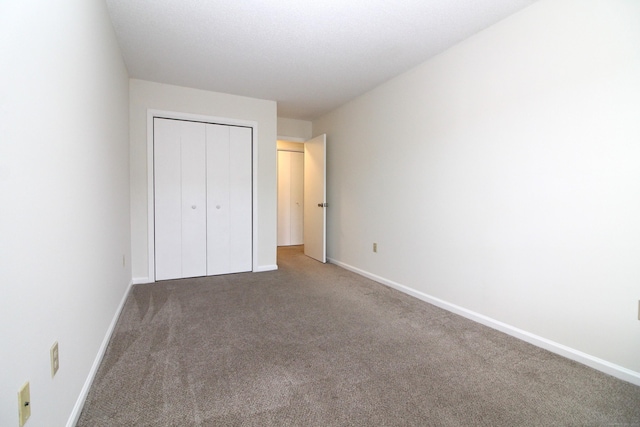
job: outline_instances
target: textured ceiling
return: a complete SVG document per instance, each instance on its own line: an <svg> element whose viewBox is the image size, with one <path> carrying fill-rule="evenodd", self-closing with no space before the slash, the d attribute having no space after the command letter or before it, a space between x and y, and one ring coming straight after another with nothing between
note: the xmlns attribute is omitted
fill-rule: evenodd
<svg viewBox="0 0 640 427"><path fill-rule="evenodd" d="M348 101L536 1L528 0L227 0L105 0L131 77L164 83L278 101L278 116L311 120Z"/></svg>

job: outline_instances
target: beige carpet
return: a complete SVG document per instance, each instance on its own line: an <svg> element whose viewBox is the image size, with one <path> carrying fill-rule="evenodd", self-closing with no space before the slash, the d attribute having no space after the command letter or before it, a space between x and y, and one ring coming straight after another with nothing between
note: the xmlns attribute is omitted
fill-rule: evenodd
<svg viewBox="0 0 640 427"><path fill-rule="evenodd" d="M577 426L640 425L640 387L634 386L445 311L334 266L321 264L303 256L299 247L279 249L279 271L180 280L133 286L77 426L530 426Z"/></svg>

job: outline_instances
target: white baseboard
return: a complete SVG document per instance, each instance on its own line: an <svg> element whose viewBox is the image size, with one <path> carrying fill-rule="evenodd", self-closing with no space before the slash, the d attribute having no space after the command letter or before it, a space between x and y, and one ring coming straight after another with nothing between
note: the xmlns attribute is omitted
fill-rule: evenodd
<svg viewBox="0 0 640 427"><path fill-rule="evenodd" d="M254 268L253 272L262 272L278 270L278 266L274 264L275 265L268 265L258 266L255 268Z"/></svg>
<svg viewBox="0 0 640 427"><path fill-rule="evenodd" d="M278 265L267 265L263 266L259 266L254 269L253 272L258 272L273 271L278 269ZM148 278L150 277L134 277L132 280L132 285L154 283Z"/></svg>
<svg viewBox="0 0 640 427"><path fill-rule="evenodd" d="M107 331L93 364L68 420L66 427L74 427L79 419L81 413L86 399L98 369L101 363L117 322L133 284L133 280L129 284L123 296Z"/></svg>
<svg viewBox="0 0 640 427"><path fill-rule="evenodd" d="M482 324L552 352L628 382L640 386L640 373L631 370L550 340L491 318L424 293L352 266L329 257L328 262L395 289L446 310Z"/></svg>

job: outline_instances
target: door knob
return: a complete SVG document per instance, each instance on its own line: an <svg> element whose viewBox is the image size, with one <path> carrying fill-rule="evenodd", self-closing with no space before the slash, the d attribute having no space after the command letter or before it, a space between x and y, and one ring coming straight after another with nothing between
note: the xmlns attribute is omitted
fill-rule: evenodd
<svg viewBox="0 0 640 427"><path fill-rule="evenodd" d="M329 205L326 203L318 203L318 207L326 207Z"/></svg>
<svg viewBox="0 0 640 427"><path fill-rule="evenodd" d="M192 209L196 209L196 205L192 205L191 207Z"/></svg>

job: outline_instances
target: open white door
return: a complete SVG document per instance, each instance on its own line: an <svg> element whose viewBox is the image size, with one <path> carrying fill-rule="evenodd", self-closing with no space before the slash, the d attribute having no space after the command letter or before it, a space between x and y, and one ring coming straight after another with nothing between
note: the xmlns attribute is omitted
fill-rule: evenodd
<svg viewBox="0 0 640 427"><path fill-rule="evenodd" d="M304 143L304 254L323 263L326 262L326 167L325 161L326 153L326 135L322 134Z"/></svg>

